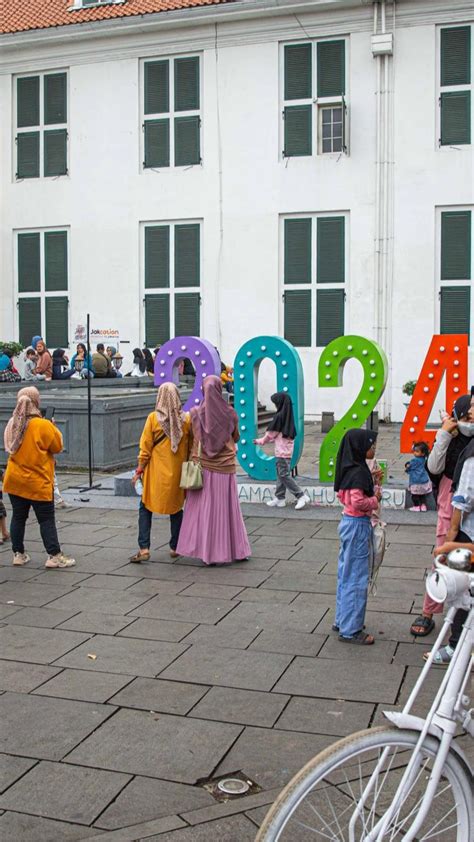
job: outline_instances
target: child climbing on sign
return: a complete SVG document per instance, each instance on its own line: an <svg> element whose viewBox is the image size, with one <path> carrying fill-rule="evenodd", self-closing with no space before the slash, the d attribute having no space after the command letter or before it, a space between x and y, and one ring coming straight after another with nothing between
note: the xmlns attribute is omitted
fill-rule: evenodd
<svg viewBox="0 0 474 842"><path fill-rule="evenodd" d="M372 544L372 530L371 517L378 507L382 492L375 488L372 474L366 460L374 459L377 433L369 430L351 429L343 437L337 458L334 488L344 508L338 531L340 539L335 623L333 629L339 633L339 641L361 645L373 645L374 637L364 632L364 620L367 600L369 577L369 563Z"/></svg>
<svg viewBox="0 0 474 842"><path fill-rule="evenodd" d="M413 458L405 464L405 471L409 477L409 483L408 487L412 497L413 504L409 511L420 512L427 512L426 500L426 496L432 492L432 484L427 471L427 460L430 453L428 443L421 441L413 444L412 448Z"/></svg>
<svg viewBox="0 0 474 842"><path fill-rule="evenodd" d="M291 398L286 392L277 392L270 397L277 410L270 423L264 436L258 439L254 439L254 444L263 445L269 442L274 442L277 473L277 483L274 498L266 503L271 507L282 507L286 505L285 495L287 490L296 497L295 509L300 510L311 501L309 497L298 485L291 475L290 463L294 448L294 441L297 433L294 421L293 407Z"/></svg>

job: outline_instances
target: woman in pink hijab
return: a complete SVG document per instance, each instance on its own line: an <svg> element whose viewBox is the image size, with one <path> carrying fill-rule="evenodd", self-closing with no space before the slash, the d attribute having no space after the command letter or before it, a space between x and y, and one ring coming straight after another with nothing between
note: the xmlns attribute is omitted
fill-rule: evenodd
<svg viewBox="0 0 474 842"><path fill-rule="evenodd" d="M247 534L240 508L237 491L235 445L239 438L237 413L223 400L221 379L213 374L204 380L204 398L200 407L191 409L193 436L192 461L201 462L203 477L203 486L201 490L187 492L184 514L177 550L180 555L199 558L207 565L225 564L233 561L246 560L251 552ZM201 444L201 459L197 456Z"/></svg>

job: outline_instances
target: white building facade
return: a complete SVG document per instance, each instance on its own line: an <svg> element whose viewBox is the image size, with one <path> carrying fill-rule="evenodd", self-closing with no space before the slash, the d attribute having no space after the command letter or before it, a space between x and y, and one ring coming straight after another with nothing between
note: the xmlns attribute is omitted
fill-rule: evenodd
<svg viewBox="0 0 474 842"><path fill-rule="evenodd" d="M470 370L472 379L474 178L473 146L474 15L468 0L400 0L395 4L349 0L285 2L277 6L258 0L237 0L229 3L0 35L1 179L0 338L28 343L32 334L42 334L50 347L73 347L76 328L90 311L93 326L119 329L122 353L145 343L152 347L179 333L201 335L214 343L229 363L242 343L256 334L279 334L293 342L304 364L306 413L311 417L333 408L337 415L347 408L362 382L357 362L347 365L343 389L319 389L317 367L322 348L336 335L359 334L377 340L389 357L390 375L380 413L397 421L404 417L402 383L417 378L433 333L470 332ZM273 391L274 371L264 363L259 391L265 399Z"/></svg>

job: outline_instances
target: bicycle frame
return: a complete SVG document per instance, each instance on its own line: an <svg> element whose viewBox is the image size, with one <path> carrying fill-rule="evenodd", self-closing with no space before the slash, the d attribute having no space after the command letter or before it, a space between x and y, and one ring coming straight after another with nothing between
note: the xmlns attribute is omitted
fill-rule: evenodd
<svg viewBox="0 0 474 842"><path fill-rule="evenodd" d="M384 712L385 716L397 727L420 731L420 736L392 801L386 812L365 838L364 842L380 842L403 803L419 771L422 745L427 735L432 734L440 741L439 748L424 795L407 819L416 811L414 820L404 835L404 842L412 842L428 813L449 751L452 745L457 723L461 723L469 733L474 736L474 725L467 707L469 702L464 693L474 661L472 650L474 639L474 597L470 597L470 609L459 642L426 719L412 716L410 712L434 660L435 655L442 645L448 628L451 624L460 602L452 606L446 614L440 633L420 675L401 713ZM368 796L377 785L378 777L390 751L387 747L383 752L363 792L349 824L349 842L356 842L355 829L357 819L362 815ZM472 589L474 583L474 575L470 575Z"/></svg>

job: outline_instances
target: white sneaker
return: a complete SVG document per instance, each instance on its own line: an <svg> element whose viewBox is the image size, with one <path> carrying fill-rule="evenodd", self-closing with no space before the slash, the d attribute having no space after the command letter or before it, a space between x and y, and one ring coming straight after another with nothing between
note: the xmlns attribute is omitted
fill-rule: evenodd
<svg viewBox="0 0 474 842"><path fill-rule="evenodd" d="M63 499L59 498L55 500L55 508L58 509L66 509L71 507L71 504L67 502Z"/></svg>
<svg viewBox="0 0 474 842"><path fill-rule="evenodd" d="M309 496L305 493L301 497L297 499L297 501L295 505L295 510L299 510L304 508L307 504L311 502Z"/></svg>
<svg viewBox="0 0 474 842"><path fill-rule="evenodd" d="M26 553L20 553L18 552L14 554L13 561L13 565L16 566L22 566L26 564L30 561L30 556Z"/></svg>
<svg viewBox="0 0 474 842"><path fill-rule="evenodd" d="M74 566L76 563L75 559L68 557L62 552L54 556L48 558L45 564L45 567L50 569L67 568Z"/></svg>
<svg viewBox="0 0 474 842"><path fill-rule="evenodd" d="M266 505L270 507L285 507L286 503L285 499L273 498L272 499L266 502Z"/></svg>

